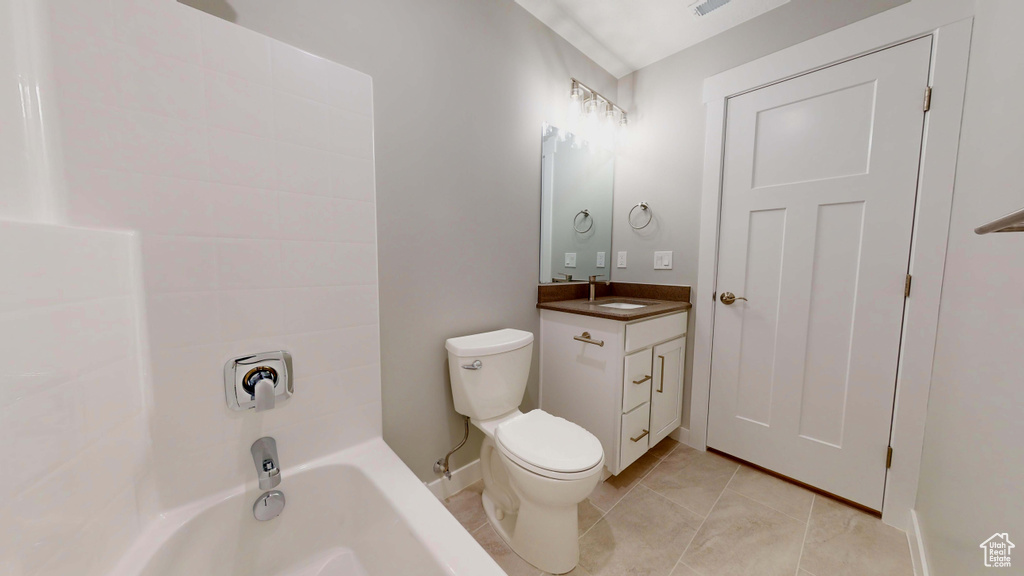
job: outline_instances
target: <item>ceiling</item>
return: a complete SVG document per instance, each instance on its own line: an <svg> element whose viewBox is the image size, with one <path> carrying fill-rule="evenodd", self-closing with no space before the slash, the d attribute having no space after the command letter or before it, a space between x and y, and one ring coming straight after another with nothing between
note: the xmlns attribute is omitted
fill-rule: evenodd
<svg viewBox="0 0 1024 576"><path fill-rule="evenodd" d="M789 0L734 0L702 17L696 15L693 8L704 0L515 0L519 4L601 66L618 78L718 34L726 30L789 2Z"/></svg>

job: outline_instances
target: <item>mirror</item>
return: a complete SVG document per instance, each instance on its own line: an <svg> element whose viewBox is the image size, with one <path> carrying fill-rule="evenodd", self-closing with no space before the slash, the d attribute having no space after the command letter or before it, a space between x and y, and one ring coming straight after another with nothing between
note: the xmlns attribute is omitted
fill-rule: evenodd
<svg viewBox="0 0 1024 576"><path fill-rule="evenodd" d="M540 283L565 281L568 275L575 281L586 281L590 275L601 275L603 280L609 280L611 252L614 164L614 152L587 143L577 136L552 126L545 126L542 136L542 195Z"/></svg>

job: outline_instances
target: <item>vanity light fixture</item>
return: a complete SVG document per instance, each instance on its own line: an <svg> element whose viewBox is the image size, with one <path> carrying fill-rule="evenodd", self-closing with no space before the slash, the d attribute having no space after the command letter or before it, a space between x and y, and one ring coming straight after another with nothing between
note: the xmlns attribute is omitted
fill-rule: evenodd
<svg viewBox="0 0 1024 576"><path fill-rule="evenodd" d="M569 98L569 129L582 135L585 140L597 142L603 147L610 149L617 138L621 140L628 121L627 112L612 101L575 78L571 78L571 86ZM585 126L579 126L575 125L582 115ZM616 126L619 132L616 136ZM604 121L599 120L603 115Z"/></svg>

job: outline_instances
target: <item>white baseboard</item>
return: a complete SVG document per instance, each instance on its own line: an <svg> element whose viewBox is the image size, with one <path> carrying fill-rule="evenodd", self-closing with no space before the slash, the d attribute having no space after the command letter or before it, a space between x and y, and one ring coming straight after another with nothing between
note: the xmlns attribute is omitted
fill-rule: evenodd
<svg viewBox="0 0 1024 576"><path fill-rule="evenodd" d="M669 433L669 437L670 437L679 442L701 451L705 450L705 446L700 446L690 442L690 430L681 426Z"/></svg>
<svg viewBox="0 0 1024 576"><path fill-rule="evenodd" d="M910 511L911 517L907 533L913 566L915 576L929 576L929 572L923 539L915 509Z"/></svg>
<svg viewBox="0 0 1024 576"><path fill-rule="evenodd" d="M482 475L480 460L476 459L468 464L456 470L452 471L452 476L450 480L443 477L425 484L427 487L438 499L443 500L455 494L481 479Z"/></svg>

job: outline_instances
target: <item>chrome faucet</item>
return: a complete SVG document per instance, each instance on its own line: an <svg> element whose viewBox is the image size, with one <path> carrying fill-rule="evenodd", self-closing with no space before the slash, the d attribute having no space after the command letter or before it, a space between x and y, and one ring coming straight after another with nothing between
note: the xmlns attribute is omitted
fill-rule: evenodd
<svg viewBox="0 0 1024 576"><path fill-rule="evenodd" d="M268 490L279 485L281 481L280 471L277 448L275 439L271 437L263 437L254 442L251 447L251 451L258 475L259 487L262 490Z"/></svg>
<svg viewBox="0 0 1024 576"><path fill-rule="evenodd" d="M589 301L594 303L595 299L595 288L597 284L597 278L604 275L593 275L589 277ZM609 285L611 281L606 281L604 285Z"/></svg>

